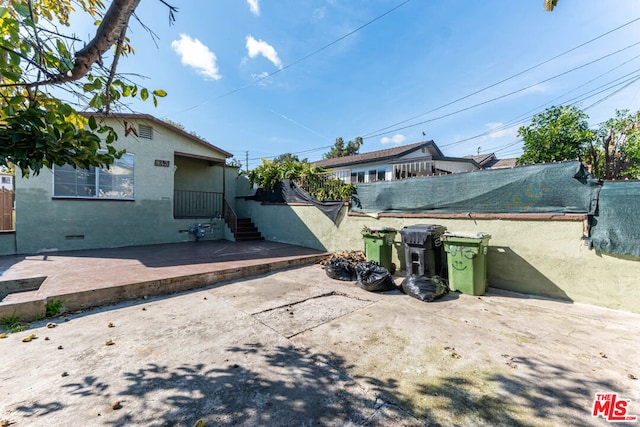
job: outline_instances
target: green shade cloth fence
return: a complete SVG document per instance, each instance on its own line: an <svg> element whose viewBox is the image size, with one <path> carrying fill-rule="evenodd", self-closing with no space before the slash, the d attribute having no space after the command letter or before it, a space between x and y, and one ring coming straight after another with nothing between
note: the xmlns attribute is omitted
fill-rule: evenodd
<svg viewBox="0 0 640 427"><path fill-rule="evenodd" d="M490 213L594 213L598 186L598 181L587 173L583 166L576 161L547 164L543 164L432 177L424 177L394 181L387 181L358 185L357 193L352 196L352 211L357 212L448 212L454 213L467 212Z"/></svg>

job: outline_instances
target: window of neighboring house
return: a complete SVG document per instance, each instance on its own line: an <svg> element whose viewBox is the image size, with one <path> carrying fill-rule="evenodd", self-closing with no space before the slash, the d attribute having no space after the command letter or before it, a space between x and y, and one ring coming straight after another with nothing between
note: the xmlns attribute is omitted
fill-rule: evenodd
<svg viewBox="0 0 640 427"><path fill-rule="evenodd" d="M12 177L4 176L3 175L1 183L4 184L11 184L11 178Z"/></svg>
<svg viewBox="0 0 640 427"><path fill-rule="evenodd" d="M377 180L380 181L385 181L385 177L386 175L385 170L378 170L377 173Z"/></svg>
<svg viewBox="0 0 640 427"><path fill-rule="evenodd" d="M349 183L350 175L350 171L348 170L339 170L333 172L334 177L341 180L346 183Z"/></svg>
<svg viewBox="0 0 640 427"><path fill-rule="evenodd" d="M364 171L362 172L358 172L357 175L357 182L360 183L364 183L365 181L365 173Z"/></svg>
<svg viewBox="0 0 640 427"><path fill-rule="evenodd" d="M53 197L103 199L134 200L134 154L126 153L107 168L74 169L71 165L59 166L54 166L53 173Z"/></svg>
<svg viewBox="0 0 640 427"><path fill-rule="evenodd" d="M370 170L368 173L369 177L368 178L368 182L375 182L377 177L377 171L375 170Z"/></svg>

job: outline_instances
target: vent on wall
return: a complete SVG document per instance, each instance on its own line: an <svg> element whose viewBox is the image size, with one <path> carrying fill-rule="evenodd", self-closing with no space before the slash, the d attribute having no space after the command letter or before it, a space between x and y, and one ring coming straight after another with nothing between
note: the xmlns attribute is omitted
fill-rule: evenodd
<svg viewBox="0 0 640 427"><path fill-rule="evenodd" d="M153 129L151 126L140 124L139 127L139 136L140 138L149 139L153 139Z"/></svg>

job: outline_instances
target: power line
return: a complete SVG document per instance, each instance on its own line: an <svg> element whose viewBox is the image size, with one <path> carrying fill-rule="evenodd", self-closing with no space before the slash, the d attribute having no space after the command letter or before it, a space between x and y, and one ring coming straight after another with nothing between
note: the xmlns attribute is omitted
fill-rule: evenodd
<svg viewBox="0 0 640 427"><path fill-rule="evenodd" d="M485 136L508 129L519 124L523 124L533 117L535 114L527 115L543 107L550 104L554 101L559 99L580 88L585 86L628 63L640 57L639 55L613 68L593 79L568 91L561 95L524 113L516 118L509 121L498 127L476 135L450 143L440 145L441 148L445 148ZM571 102L570 106L576 104L578 99L583 96L612 84L613 83L626 77L640 73L636 70L604 84L566 101ZM588 99L603 92L602 90L588 97L581 99L581 101ZM632 79L621 82L624 83Z"/></svg>
<svg viewBox="0 0 640 427"><path fill-rule="evenodd" d="M439 145L440 148L446 148L466 142L523 124L535 116L535 114L528 114L539 109L600 78L610 73L636 59L640 58L640 54L612 68L596 77L576 87L553 99L530 110L500 126L478 134L473 136L445 144ZM628 83L611 94L593 104L587 108L594 106L627 87L640 79L640 70L636 70L626 74L570 99L566 100L570 105L574 105L598 95L622 84ZM291 153L295 155L304 154L331 148L334 145L328 145ZM502 151L501 149L508 148L522 141L520 140L513 143L509 143L503 146L497 146L493 153ZM248 159L252 160L271 159L277 157L277 154L272 156L264 156Z"/></svg>
<svg viewBox="0 0 640 427"><path fill-rule="evenodd" d="M441 109L494 87L550 62L627 26L639 20L640 17L632 20L568 50L493 84L424 113L380 129L374 132L388 129L393 126L406 122ZM510 96L567 74L633 47L640 43L638 42L582 65L537 83L509 93L442 116L375 135L367 134L363 138L370 138L416 126L443 118ZM260 78L249 84L222 95L216 99L222 98L261 81L297 64L337 43L408 3L411 0L407 0L388 11L328 44L274 72ZM529 119L534 116L529 116L510 125L488 131L466 139L443 145L445 147L468 141L476 138L494 133L502 129L506 129ZM639 57L639 55L614 68L560 96L561 97L584 86ZM331 148L331 145L291 153L298 155ZM248 159L251 160L259 160L263 158L275 158L275 155Z"/></svg>
<svg viewBox="0 0 640 427"><path fill-rule="evenodd" d="M384 133L378 133L399 125L405 123L441 109L473 96L501 84L550 62L558 58L587 45L599 39L625 27L639 20L640 20L640 16L628 22L587 41L575 47L561 53L551 58L526 69L504 79L464 96L425 112L407 119L397 122L393 124L368 133L363 136L363 138L367 138L379 136ZM393 132L396 130L392 130L385 133L387 133Z"/></svg>
<svg viewBox="0 0 640 427"><path fill-rule="evenodd" d="M433 118L398 128L375 134L369 134L363 137L366 139L384 135L393 132L395 132L431 122L455 115L489 103L498 100L508 97L534 87L538 85L555 79L600 61L604 59L617 54L640 44L640 42L636 42L621 49L598 58L594 60L541 81L525 87L490 99L449 113Z"/></svg>
<svg viewBox="0 0 640 427"><path fill-rule="evenodd" d="M253 81L219 96L213 99L217 100L228 96L260 82L298 64L336 44L359 31L388 15L406 4L410 2L410 0L405 0L405 1L388 10L362 25L333 41L296 60L271 73L263 76Z"/></svg>

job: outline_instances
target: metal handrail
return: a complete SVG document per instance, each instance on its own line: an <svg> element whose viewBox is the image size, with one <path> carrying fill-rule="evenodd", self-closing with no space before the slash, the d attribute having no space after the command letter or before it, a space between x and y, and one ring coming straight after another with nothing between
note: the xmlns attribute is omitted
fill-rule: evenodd
<svg viewBox="0 0 640 427"><path fill-rule="evenodd" d="M188 190L174 190L174 218L215 218L220 216L222 209L222 205L223 193Z"/></svg>
<svg viewBox="0 0 640 427"><path fill-rule="evenodd" d="M225 221L230 228L235 237L237 230L237 215L226 199L223 200L223 216Z"/></svg>

